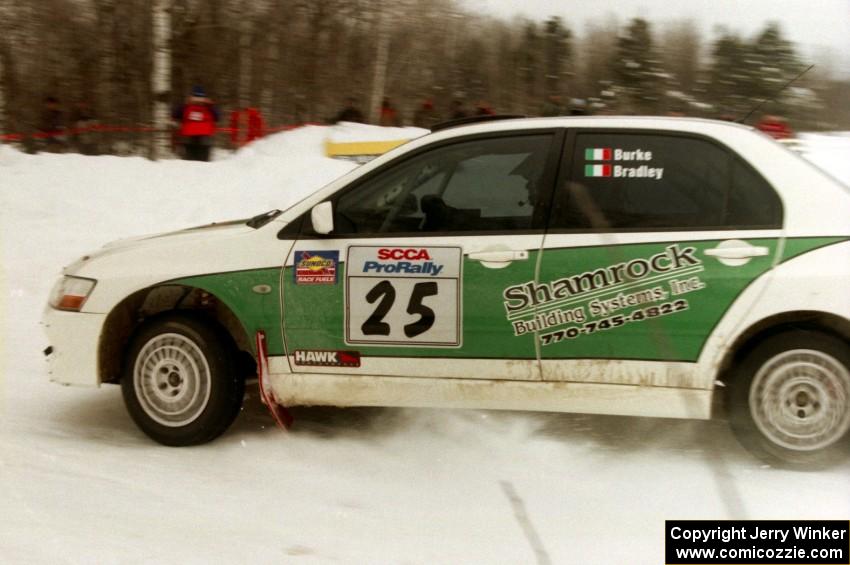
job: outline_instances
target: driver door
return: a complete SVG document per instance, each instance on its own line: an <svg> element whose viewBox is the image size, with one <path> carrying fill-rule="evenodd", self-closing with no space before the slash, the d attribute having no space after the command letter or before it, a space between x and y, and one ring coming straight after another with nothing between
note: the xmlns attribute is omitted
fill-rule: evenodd
<svg viewBox="0 0 850 565"><path fill-rule="evenodd" d="M511 325L505 317L506 289L534 282L535 265L543 240L545 205L550 195L564 137L557 131L539 130L454 140L406 155L341 190L332 200L335 229L325 237L311 232L308 217L283 271L284 336L291 371L389 376L539 380L534 332L527 327Z"/></svg>

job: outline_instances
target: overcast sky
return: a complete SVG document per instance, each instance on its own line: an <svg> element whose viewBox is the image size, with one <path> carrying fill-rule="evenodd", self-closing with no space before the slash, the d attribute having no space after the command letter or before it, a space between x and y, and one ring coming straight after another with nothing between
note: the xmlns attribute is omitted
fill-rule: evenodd
<svg viewBox="0 0 850 565"><path fill-rule="evenodd" d="M850 76L850 0L581 0L464 0L465 4L474 11L509 18L515 15L523 15L537 19L543 19L552 15L560 15L575 32L581 33L587 20L600 20L613 13L622 22L641 15L655 24L689 18L702 27L704 42L713 39L715 26L722 25L748 36L760 30L769 19L778 21L789 38L799 45L801 55L810 62L817 64L817 58L824 55L824 48L829 48L838 71L844 76Z"/></svg>

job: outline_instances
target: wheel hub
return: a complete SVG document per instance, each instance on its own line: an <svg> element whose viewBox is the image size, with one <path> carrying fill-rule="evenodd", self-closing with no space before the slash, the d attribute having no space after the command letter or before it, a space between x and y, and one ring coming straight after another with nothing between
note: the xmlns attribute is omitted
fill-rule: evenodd
<svg viewBox="0 0 850 565"><path fill-rule="evenodd" d="M159 423L171 427L182 426L192 422L203 411L209 399L210 389L210 370L204 355L195 343L183 335L174 333L155 336L144 345L136 358L133 375L136 392L141 405L146 414Z"/></svg>
<svg viewBox="0 0 850 565"><path fill-rule="evenodd" d="M818 350L794 350L782 353L768 360L754 377L750 393L750 409L757 427L773 442L785 448L803 451L810 451L823 448L837 441L850 427L850 375L845 367L832 356Z"/></svg>

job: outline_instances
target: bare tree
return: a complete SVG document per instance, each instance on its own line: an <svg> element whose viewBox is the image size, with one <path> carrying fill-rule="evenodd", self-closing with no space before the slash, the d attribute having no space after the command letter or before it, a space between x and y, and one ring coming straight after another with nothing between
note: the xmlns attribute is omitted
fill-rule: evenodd
<svg viewBox="0 0 850 565"><path fill-rule="evenodd" d="M170 128L170 120L169 103L171 96L170 80L171 76L171 21L168 0L153 0L151 5L153 14L152 20L153 54L153 62L151 76L153 107L152 113L155 132L151 149L151 157L155 159L169 153L169 137L167 133Z"/></svg>
<svg viewBox="0 0 850 565"><path fill-rule="evenodd" d="M12 81L12 66L11 47L9 43L9 39L11 32L11 28L14 23L13 19L14 15L11 2L8 0L0 0L0 134L5 133L9 123L8 114L9 97L8 86Z"/></svg>
<svg viewBox="0 0 850 565"><path fill-rule="evenodd" d="M548 94L586 98L592 112L630 111L659 112L681 109L716 117L722 112L751 106L758 87L772 87L780 77L742 74L752 58L760 68L793 67L763 63L778 59L776 52L793 53L793 46L771 28L752 40L727 32L707 46L690 21L659 27L652 23L657 51L639 57L649 34L618 44L618 36L627 29L614 17L592 23L575 36L569 22L556 20L500 19L475 13L459 0L99 0L0 0L0 130L30 133L38 126L44 96L57 96L66 106L88 101L101 124L124 126L127 131L101 134L100 146L108 151L120 146L159 157L169 154L167 135L149 137L142 127L152 125L163 133L169 129L169 111L195 84L204 86L223 112L246 105L260 107L270 125L327 120L349 96L376 122L381 98L391 97L401 116L409 118L424 99L432 99L438 112L447 119L454 98L468 104L486 100L498 111L537 114ZM848 82L840 77L813 73L795 86L812 91L815 96L795 90L792 118L817 127L850 127L850 115L842 110ZM619 59L638 65L640 77Z"/></svg>
<svg viewBox="0 0 850 565"><path fill-rule="evenodd" d="M700 50L701 42L701 36L694 22L689 19L672 23L663 30L660 50L663 61L664 67L672 76L675 86L687 93L692 93L697 85L698 73L702 63L702 54Z"/></svg>
<svg viewBox="0 0 850 565"><path fill-rule="evenodd" d="M5 40L7 33L6 26L9 16L8 7L5 2L0 5L0 135L5 131L7 120L7 102L6 87L7 81L6 79L8 62L11 58L8 51L8 47Z"/></svg>
<svg viewBox="0 0 850 565"><path fill-rule="evenodd" d="M613 80L613 74L609 62L613 58L616 48L619 24L615 16L609 16L605 20L588 22L581 41L580 52L580 71L579 92L582 97L588 99L592 109L607 111L607 105L610 101L611 87Z"/></svg>
<svg viewBox="0 0 850 565"><path fill-rule="evenodd" d="M387 68L389 55L388 51L390 38L389 26L392 24L391 20L392 16L386 3L379 0L377 11L377 32L378 38L375 58L374 63L374 75L369 110L369 120L374 123L377 122L380 114L380 109L381 101L384 96Z"/></svg>

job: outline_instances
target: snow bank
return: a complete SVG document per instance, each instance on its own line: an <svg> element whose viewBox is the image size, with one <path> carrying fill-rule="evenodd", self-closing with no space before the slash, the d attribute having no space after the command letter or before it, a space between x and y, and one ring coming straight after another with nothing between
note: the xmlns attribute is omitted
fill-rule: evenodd
<svg viewBox="0 0 850 565"><path fill-rule="evenodd" d="M39 228L28 234L28 244L22 247L8 244L15 234L5 238L7 264L24 264L36 261L44 268L39 275L51 278L65 264L82 253L99 247L110 240L161 231L169 231L211 222L249 217L274 208L284 209L353 168L353 164L324 157L322 149L327 127L306 127L290 132L271 136L218 161L202 163L173 160L151 161L140 157L86 156L75 154L49 154L27 155L6 146L0 148L0 215L5 230L21 222L36 222ZM33 257L33 249L48 249L57 251Z"/></svg>

